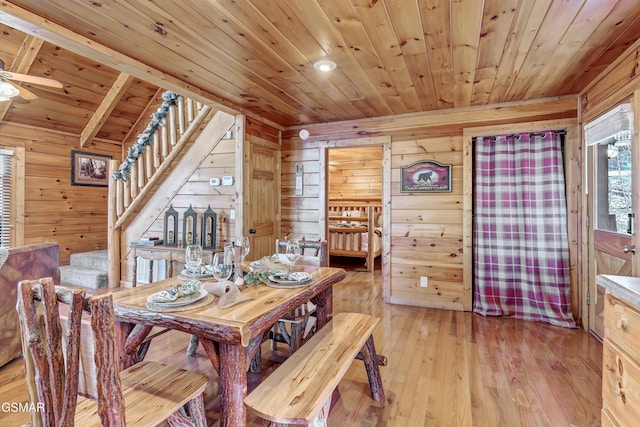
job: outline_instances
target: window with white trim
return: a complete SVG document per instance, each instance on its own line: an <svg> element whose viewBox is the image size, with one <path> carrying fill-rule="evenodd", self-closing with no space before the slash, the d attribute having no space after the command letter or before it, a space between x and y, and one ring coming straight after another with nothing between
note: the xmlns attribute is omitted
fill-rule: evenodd
<svg viewBox="0 0 640 427"><path fill-rule="evenodd" d="M13 177L13 158L14 152L6 149L0 149L0 179L1 183L0 194L0 247L8 247L11 245L13 229L12 222L12 207Z"/></svg>

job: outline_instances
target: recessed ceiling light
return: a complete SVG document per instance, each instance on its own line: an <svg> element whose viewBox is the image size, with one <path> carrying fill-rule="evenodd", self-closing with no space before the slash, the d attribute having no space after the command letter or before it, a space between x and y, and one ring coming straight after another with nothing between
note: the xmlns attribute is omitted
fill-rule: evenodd
<svg viewBox="0 0 640 427"><path fill-rule="evenodd" d="M314 67L319 70L324 72L328 72L331 71L336 68L336 63L332 61L328 60L321 60L314 63Z"/></svg>

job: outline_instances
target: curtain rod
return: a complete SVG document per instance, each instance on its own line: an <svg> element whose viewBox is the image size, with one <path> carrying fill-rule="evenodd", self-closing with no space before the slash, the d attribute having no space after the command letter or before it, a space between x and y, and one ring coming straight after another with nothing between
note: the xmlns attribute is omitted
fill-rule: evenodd
<svg viewBox="0 0 640 427"><path fill-rule="evenodd" d="M546 132L552 132L558 136L565 136L568 132L565 130L549 130L542 132L534 132L528 133L529 137L544 136ZM511 134L503 135L507 138L519 139L522 134L527 134L527 131L519 134ZM484 140L496 141L497 135L493 135L491 136L480 136ZM473 137L472 140L475 143L478 137Z"/></svg>

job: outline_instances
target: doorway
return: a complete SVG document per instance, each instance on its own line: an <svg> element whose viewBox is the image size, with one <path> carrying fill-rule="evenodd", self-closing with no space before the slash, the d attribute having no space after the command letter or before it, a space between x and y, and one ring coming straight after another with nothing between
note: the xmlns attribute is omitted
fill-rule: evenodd
<svg viewBox="0 0 640 427"><path fill-rule="evenodd" d="M329 230L327 237L330 252L340 253L340 256L331 256L331 265L340 267L348 270L363 271L370 270L364 263L369 262L362 254L356 255L356 251L345 251L344 242L332 241L338 238L330 231L332 222L335 222L336 209L344 215L355 215L366 218L368 209L375 209L380 214L383 197L383 145L372 145L343 148L329 148L327 154L327 209L326 216L329 220ZM382 235L381 231L377 234L372 234L374 244L368 245L368 232L361 235L349 235L362 244L366 247L357 248L366 251L375 251L381 255L373 257L373 271L381 269L381 257ZM371 227L372 231L378 225L382 226L382 215L377 215ZM345 224L353 222L356 226L356 221L346 220L338 222ZM366 222L358 222L357 225L366 225ZM340 239L347 238L341 233Z"/></svg>
<svg viewBox="0 0 640 427"><path fill-rule="evenodd" d="M584 129L587 153L588 187L587 191L589 247L589 289L587 293L587 300L589 319L588 323L590 332L600 339L604 336L603 314L604 306L604 288L596 284L596 276L602 274L638 276L638 272L633 259L636 245L635 220L637 216L637 208L633 195L633 177L637 172L638 165L632 149L633 121L633 110L630 102L624 102L586 125Z"/></svg>

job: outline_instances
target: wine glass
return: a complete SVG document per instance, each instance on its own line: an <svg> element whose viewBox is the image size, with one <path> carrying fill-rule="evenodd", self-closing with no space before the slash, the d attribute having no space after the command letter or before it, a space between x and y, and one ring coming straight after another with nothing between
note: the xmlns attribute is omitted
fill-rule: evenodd
<svg viewBox="0 0 640 427"><path fill-rule="evenodd" d="M243 248L243 252L242 257L244 262L244 259L248 254L250 251L250 243L249 238L248 236L244 236L240 238L241 245Z"/></svg>
<svg viewBox="0 0 640 427"><path fill-rule="evenodd" d="M199 245L188 245L185 252L185 264L188 274L191 274L193 280L195 280L196 272L197 270L199 273L199 268L201 264L202 260L202 247Z"/></svg>
<svg viewBox="0 0 640 427"><path fill-rule="evenodd" d="M291 270L293 270L295 266L295 262L297 261L300 256L300 248L298 240L293 239L288 241L286 248L286 255L287 259L291 262Z"/></svg>
<svg viewBox="0 0 640 427"><path fill-rule="evenodd" d="M224 253L216 252L213 257L213 271L213 275L215 279L219 282L222 280L228 280L232 272L233 266L227 256L226 258Z"/></svg>

